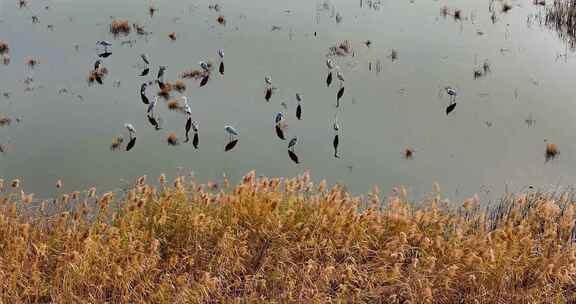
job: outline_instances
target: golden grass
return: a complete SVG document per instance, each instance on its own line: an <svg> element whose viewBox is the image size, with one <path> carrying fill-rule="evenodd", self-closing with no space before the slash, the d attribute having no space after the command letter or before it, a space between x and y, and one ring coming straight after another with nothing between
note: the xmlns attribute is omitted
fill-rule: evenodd
<svg viewBox="0 0 576 304"><path fill-rule="evenodd" d="M506 197L496 206L484 209L475 198L467 200L459 207L449 207L436 193L416 206L408 202L403 190L381 202L377 192L356 198L337 185L329 189L324 181L315 186L307 174L291 179L259 178L252 171L236 186L230 189L227 180L211 189L180 176L169 185L165 176L160 176L158 188L148 184L141 177L122 198L111 192L97 196L95 188L83 193L65 194L53 202L33 203L19 188L5 189L0 201L0 303L76 303L84 301L94 303L328 303L573 303L576 299L576 248L574 244L575 201L573 193L550 195L535 193Z"/></svg>
<svg viewBox="0 0 576 304"><path fill-rule="evenodd" d="M113 19L111 23L109 29L110 33L111 33L116 36L121 35L119 34L127 35L130 33L131 29L130 23L128 20L118 19Z"/></svg>

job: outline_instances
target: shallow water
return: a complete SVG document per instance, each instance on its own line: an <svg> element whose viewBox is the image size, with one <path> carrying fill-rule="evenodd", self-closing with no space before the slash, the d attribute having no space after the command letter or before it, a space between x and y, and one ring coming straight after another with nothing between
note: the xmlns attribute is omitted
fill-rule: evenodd
<svg viewBox="0 0 576 304"><path fill-rule="evenodd" d="M17 1L0 0L0 39L10 43L11 65L0 67L0 93L9 92L10 98L0 97L0 114L23 118L23 122L0 128L0 141L9 151L0 157L0 176L22 179L26 189L42 197L54 195L56 179L63 179L65 191L98 185L99 189L113 189L137 176L193 172L201 180L220 180L224 172L234 180L253 168L261 175L290 176L309 170L314 177L345 184L354 193L364 193L376 185L386 191L403 184L415 197L428 193L436 181L450 198L456 199L476 194L494 197L506 191L518 191L530 185L543 188L572 185L575 181L576 143L574 136L576 105L573 97L574 55L558 58L567 51L564 43L551 31L526 21L528 16L540 10L529 2L518 2L508 14L498 13L498 21L492 25L487 1L382 1L379 10L368 7L367 1L333 0L325 11L321 2L265 0L212 2L206 1L155 1L158 10L152 18L148 15L148 1L121 1L31 1L27 8L18 8ZM174 147L166 145L166 136L173 131L183 140L185 115L168 111L164 103L159 103L158 112L164 121L162 130L156 132L148 123L138 94L141 83L153 77L138 77L142 67L140 53L147 53L152 61L151 76L156 74L158 65L167 65L165 80L176 80L183 71L197 67L200 60L217 59L216 49L225 48L226 76L214 75L206 87L198 88L198 81L185 80L193 118L200 123L200 150L195 150L190 142ZM339 109L335 107L337 85L325 88L327 48L343 40L350 40L356 56L334 59L343 69L346 90ZM96 59L95 41L104 39L114 42L113 55L103 61L110 72L102 86L87 84L86 77ZM287 144L276 137L273 124L276 111L283 111L282 100L287 104L287 140L297 135L299 142L295 150L302 164L296 166L288 157ZM112 16L143 25L152 34L145 37L134 34L114 39L107 31ZM137 144L131 152L109 150L112 137L127 134L123 123L130 122L137 128ZM223 152L227 141L223 125L230 123L240 131L240 141L233 151ZM450 85L458 89L457 108L447 117L448 96L439 96L442 87ZM334 159L332 150L333 118L337 112L340 126L340 159ZM545 141L556 143L562 152L557 159L545 163ZM264 76L270 75L277 90L268 104L264 99ZM462 9L462 22L440 16L442 6ZM488 59L492 72L475 81L473 71ZM303 95L303 121L295 120L296 92ZM24 64L29 55L40 60L33 70ZM415 150L413 159L403 159L403 150L408 146ZM33 77L32 91L26 91L25 77ZM226 16L226 26L216 24L218 14ZM167 37L169 32L177 32L177 41L171 42ZM220 4L221 13L209 9L209 4ZM378 59L383 67L379 74L373 70ZM120 43L126 40L136 40L132 47ZM392 50L399 52L394 62L389 57ZM342 23L335 22L335 12L343 17ZM147 90L150 100L158 88ZM39 23L33 25L31 16L38 15ZM527 118L536 121L531 127L526 122ZM282 28L271 32L273 24Z"/></svg>

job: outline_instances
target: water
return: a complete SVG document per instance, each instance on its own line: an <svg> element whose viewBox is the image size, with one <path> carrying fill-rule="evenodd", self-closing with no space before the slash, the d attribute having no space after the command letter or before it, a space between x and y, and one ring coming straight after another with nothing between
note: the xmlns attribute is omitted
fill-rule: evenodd
<svg viewBox="0 0 576 304"><path fill-rule="evenodd" d="M27 8L18 8L17 1L0 0L0 39L9 42L12 64L0 67L0 92L11 92L10 98L0 97L0 113L13 117L23 116L23 122L0 128L0 141L9 151L0 157L0 176L23 179L26 190L43 197L54 195L56 179L64 180L64 190L84 189L94 185L103 190L116 188L138 176L194 172L201 181L220 180L223 173L235 180L251 169L268 176L290 176L309 170L314 177L345 184L354 194L370 191L375 184L385 191L403 184L416 198L429 192L436 181L450 198L457 199L474 194L494 197L506 191L518 191L530 185L546 189L575 182L576 146L573 135L576 123L576 105L573 95L574 55L559 58L567 49L555 33L527 21L527 17L540 9L529 3L517 3L508 14L498 14L498 22L492 25L487 1L383 1L378 10L369 8L366 2L339 0L328 2L330 9L322 11L322 2L305 0L203 1L155 1L158 10L152 19L148 14L148 1L125 0L120 6L116 1L32 1ZM197 81L185 80L194 118L200 125L200 150L195 150L190 143L170 148L165 137L173 131L183 140L185 115L169 111L163 102L157 107L164 122L162 131L156 131L146 122L145 109L138 96L140 83L151 78L137 77L141 70L139 54L148 53L153 64L150 75L155 75L159 64L168 66L165 79L176 80L183 71L197 67L200 60L217 59L217 48L225 49L226 76L215 75L206 87L198 88ZM350 40L356 56L334 59L343 69L346 90L340 109L335 108L337 86L325 88L327 48L343 40ZM110 72L103 85L88 86L86 77L96 59L95 41L104 39L114 41L113 55L103 62ZM276 138L273 124L275 112L282 111L281 101L287 102L288 138L299 136L296 152L302 161L299 166L289 161L286 142ZM145 37L134 34L114 40L108 32L110 15L143 25L153 34ZM108 150L113 136L127 135L123 124L130 121L137 129L137 144L131 152ZM444 113L449 98L438 96L442 87L449 85L459 89L458 104L451 116ZM240 131L240 142L232 152L223 152L226 141L224 125L230 123ZM332 157L333 118L336 112L341 126L339 160ZM558 158L545 164L545 141L556 143L562 152ZM268 104L264 99L264 77L269 74L278 89ZM441 6L462 9L462 22L440 16ZM475 81L473 71L487 59L493 72ZM296 92L303 95L303 121L295 121ZM40 64L32 70L24 64L28 55L38 59ZM415 149L413 160L402 158L406 146ZM26 91L25 77L33 77L33 91ZM226 16L226 27L216 24L218 14ZM208 8L217 2L221 7L220 14ZM393 49L399 53L395 62L388 57ZM378 74L373 70L378 59L383 69ZM177 32L177 41L170 42L168 33ZM120 45L123 40L135 40L134 46ZM344 17L340 24L335 23L335 12ZM39 17L39 24L31 23L33 14ZM536 121L531 127L526 122L527 118ZM157 89L148 89L149 99ZM365 40L373 42L369 48L364 45ZM273 24L282 28L271 32ZM69 93L58 93L64 87Z"/></svg>

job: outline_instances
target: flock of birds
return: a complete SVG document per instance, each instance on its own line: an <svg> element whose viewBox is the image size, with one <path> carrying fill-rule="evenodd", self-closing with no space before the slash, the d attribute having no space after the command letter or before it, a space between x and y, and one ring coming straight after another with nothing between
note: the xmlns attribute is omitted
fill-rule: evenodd
<svg viewBox="0 0 576 304"><path fill-rule="evenodd" d="M164 75L167 67L160 64L155 80L142 83L140 89L140 97L143 104L147 106L146 113L147 120L156 130L160 130L160 120L155 111L158 100L158 95L151 102L146 93L147 88L156 83L161 91L165 89ZM335 76L338 81L338 89L336 95L336 108L340 108L340 103L345 91L345 79L340 67L331 59L326 59L326 65L328 72L325 83L327 87L331 87ZM183 111L186 115L186 120L184 125L186 142L190 141L189 132L193 132L192 144L195 149L199 149L199 125L197 121L192 120L192 112L186 96L181 96L183 103ZM223 127L228 140L223 150L230 151L239 143L239 132L233 125L227 124ZM93 66L95 70L101 68L102 60L113 54L110 50L112 43L105 41L97 41L98 59ZM286 140L285 132L286 126L286 114L282 112L277 112L274 118L274 126L277 137L282 140ZM339 158L338 148L340 143L340 129L337 113L334 117L333 127L334 135L332 142L335 158ZM444 87L444 91L449 97L449 104L446 109L446 115L455 110L457 93L453 87ZM130 151L136 144L136 130L133 124L126 122L124 126L128 131L129 138L125 150ZM300 163L300 159L296 153L295 148L299 139L295 136L288 141L288 156L296 164ZM202 87L206 85L210 77L212 66L202 60L199 65L203 71L199 86ZM269 102L275 90L270 76L264 76L265 88L264 99ZM140 57L145 65L139 76L147 76L150 71L150 60L147 54L141 54ZM302 120L302 97L300 93L295 93L297 103L295 115L298 120ZM217 54L220 59L218 71L224 76L224 49L218 49ZM102 79L97 79L98 83L102 83ZM286 110L286 104L282 104Z"/></svg>

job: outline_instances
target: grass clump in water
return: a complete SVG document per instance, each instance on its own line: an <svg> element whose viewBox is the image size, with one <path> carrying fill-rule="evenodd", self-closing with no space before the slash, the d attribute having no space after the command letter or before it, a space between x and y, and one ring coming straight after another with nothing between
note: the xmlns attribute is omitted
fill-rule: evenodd
<svg viewBox="0 0 576 304"><path fill-rule="evenodd" d="M131 32L131 28L130 23L128 20L118 19L114 19L111 23L109 28L110 32L111 33L115 36L123 35L127 35Z"/></svg>
<svg viewBox="0 0 576 304"><path fill-rule="evenodd" d="M0 301L8 303L27 302L67 303L86 298L93 302L126 303L174 303L271 302L294 303L329 302L352 303L540 303L544 302L569 303L575 301L574 284L576 277L576 248L573 243L576 214L574 193L557 194L531 193L505 197L494 207L482 207L476 198L468 199L459 207L451 207L436 194L416 206L407 200L403 190L381 202L378 191L356 198L339 186L328 188L324 181L315 186L308 175L287 179L258 177L251 171L237 186L230 188L226 180L218 187L209 187L180 176L170 183L162 176L157 187L145 183L145 178L138 179L123 197L111 192L97 195L95 188L80 194L66 194L53 202L32 202L20 188L4 189L0 201L0 289Z"/></svg>

